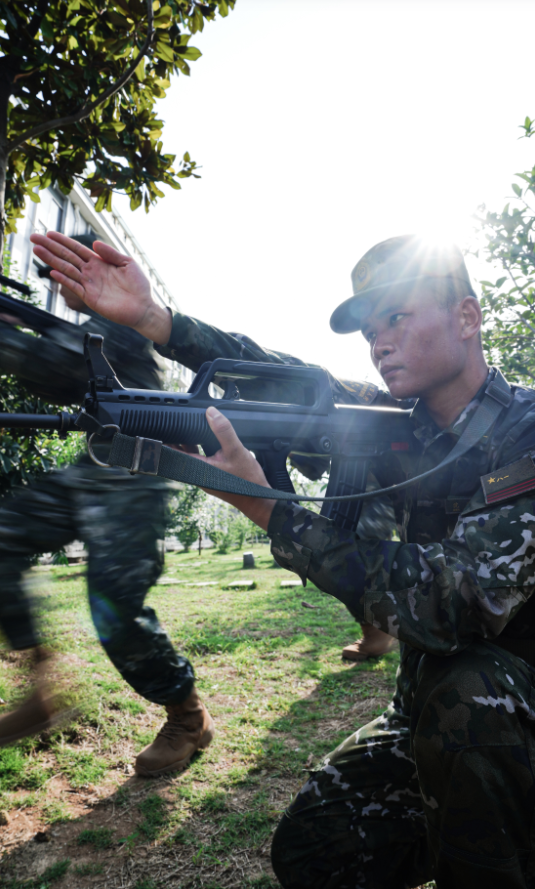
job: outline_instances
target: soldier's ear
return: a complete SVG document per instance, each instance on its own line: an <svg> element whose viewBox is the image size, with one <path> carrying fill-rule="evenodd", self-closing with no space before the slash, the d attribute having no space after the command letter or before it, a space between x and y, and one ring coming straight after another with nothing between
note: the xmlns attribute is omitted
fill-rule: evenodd
<svg viewBox="0 0 535 889"><path fill-rule="evenodd" d="M458 308L461 327L461 336L463 340L469 340L478 336L482 323L482 313L479 301L474 296L467 296L459 303Z"/></svg>

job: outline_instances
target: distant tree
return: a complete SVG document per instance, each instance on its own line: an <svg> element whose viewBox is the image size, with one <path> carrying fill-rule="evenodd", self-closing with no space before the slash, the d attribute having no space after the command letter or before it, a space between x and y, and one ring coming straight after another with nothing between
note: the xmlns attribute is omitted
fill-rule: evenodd
<svg viewBox="0 0 535 889"><path fill-rule="evenodd" d="M195 163L186 152L177 172L173 168L175 155L164 153L160 138L164 123L155 116L155 102L164 97L172 74L190 74L189 62L199 59L200 51L189 44L191 36L219 14L225 17L236 0L61 0L0 0L0 258L5 232L14 231L16 217L21 217L26 197L39 201L35 190L55 185L68 194L78 178L96 200L96 209L110 208L113 190L129 194L132 210L143 203L146 210L163 194L157 184L180 188L179 178L195 175Z"/></svg>
<svg viewBox="0 0 535 889"><path fill-rule="evenodd" d="M229 552L231 548L241 549L246 542L252 542L261 533L256 525L235 509L226 504L218 504L217 508L211 511L208 535L214 544L217 552L223 554Z"/></svg>
<svg viewBox="0 0 535 889"><path fill-rule="evenodd" d="M478 217L478 238L480 245L474 252L488 261L493 268L492 280L482 280L482 306L484 315L483 344L489 362L498 365L510 381L533 386L535 379L535 167L515 176L519 181L512 184L513 195L501 212L490 212L482 205ZM522 128L527 138L535 135L535 122L527 117Z"/></svg>
<svg viewBox="0 0 535 889"><path fill-rule="evenodd" d="M208 496L199 488L191 486L186 486L171 498L167 529L175 532L178 539L182 544L187 553L195 542L198 546L199 555L202 555L202 541L211 521L210 507L208 501Z"/></svg>

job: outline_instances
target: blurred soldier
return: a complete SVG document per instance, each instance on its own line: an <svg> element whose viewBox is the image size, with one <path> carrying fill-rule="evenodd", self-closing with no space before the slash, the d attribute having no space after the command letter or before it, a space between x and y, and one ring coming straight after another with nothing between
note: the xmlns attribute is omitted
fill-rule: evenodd
<svg viewBox="0 0 535 889"><path fill-rule="evenodd" d="M74 464L52 473L3 501L0 510L0 624L11 646L17 650L31 649L36 667L36 683L32 694L21 706L0 719L0 746L50 727L62 715L61 706L44 674L48 657L32 619L31 610L22 585L23 574L32 555L57 550L76 539L83 540L88 551L87 581L91 614L102 645L118 671L138 694L166 708L168 718L154 742L138 755L135 766L139 775L152 776L185 768L196 750L208 746L214 734L214 723L195 691L193 666L175 651L154 610L143 602L162 571L163 559L158 543L165 535L166 483L149 476L131 476L127 471L98 468L85 453ZM0 322L0 370L16 374L31 392L59 405L81 402L87 388L87 372L83 355L84 333L98 333L104 335L107 355L126 387L162 389L159 367L148 341L136 332L101 318L87 309L71 290L61 289L68 307L91 316L71 332L52 329L39 338L14 328L17 319L4 317ZM96 453L105 462L106 445L99 445Z"/></svg>

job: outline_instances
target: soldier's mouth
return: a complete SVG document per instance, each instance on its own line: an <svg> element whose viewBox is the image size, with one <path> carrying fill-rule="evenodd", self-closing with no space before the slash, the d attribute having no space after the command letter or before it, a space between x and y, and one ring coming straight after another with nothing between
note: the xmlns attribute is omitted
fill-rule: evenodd
<svg viewBox="0 0 535 889"><path fill-rule="evenodd" d="M396 373L402 369L401 366L397 366L393 367L382 367L380 370L381 375L385 381L385 382L392 378Z"/></svg>

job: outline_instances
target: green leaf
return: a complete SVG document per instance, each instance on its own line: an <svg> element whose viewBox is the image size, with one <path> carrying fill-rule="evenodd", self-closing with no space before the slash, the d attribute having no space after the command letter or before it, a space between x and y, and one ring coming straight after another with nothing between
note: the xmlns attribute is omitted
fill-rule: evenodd
<svg viewBox="0 0 535 889"><path fill-rule="evenodd" d="M518 184L514 183L513 182L512 187L514 193L519 197L523 196L522 195L522 190Z"/></svg>
<svg viewBox="0 0 535 889"><path fill-rule="evenodd" d="M135 70L135 76L138 81L145 81L145 57L142 57L138 65Z"/></svg>
<svg viewBox="0 0 535 889"><path fill-rule="evenodd" d="M177 49L177 53L184 59L191 61L195 61L203 55L197 48L193 47L185 47L184 49L180 48Z"/></svg>
<svg viewBox="0 0 535 889"><path fill-rule="evenodd" d="M167 62L172 64L175 60L175 56L173 50L169 45L159 41L156 44L155 51L157 56Z"/></svg>
<svg viewBox="0 0 535 889"><path fill-rule="evenodd" d="M49 18L45 17L41 24L41 32L43 36L49 43L53 43L55 39L55 33L53 25Z"/></svg>

